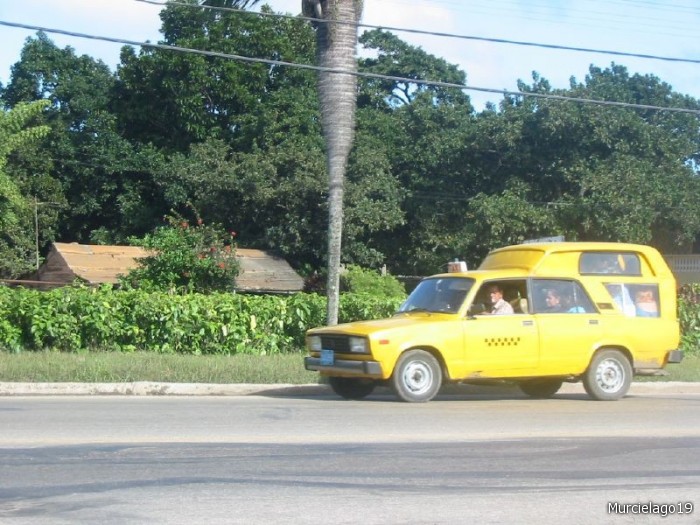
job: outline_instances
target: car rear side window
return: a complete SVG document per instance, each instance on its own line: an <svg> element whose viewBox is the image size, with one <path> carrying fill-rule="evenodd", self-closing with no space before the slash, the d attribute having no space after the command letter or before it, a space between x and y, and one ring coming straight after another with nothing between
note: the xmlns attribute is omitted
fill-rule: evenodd
<svg viewBox="0 0 700 525"><path fill-rule="evenodd" d="M659 290L657 284L649 283L640 284L618 283L605 283L605 287L615 302L625 315L632 317L659 317Z"/></svg>

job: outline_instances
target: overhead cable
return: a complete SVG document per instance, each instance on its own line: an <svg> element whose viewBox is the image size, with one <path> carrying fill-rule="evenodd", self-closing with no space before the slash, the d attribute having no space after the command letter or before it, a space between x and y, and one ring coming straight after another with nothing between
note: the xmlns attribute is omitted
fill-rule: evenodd
<svg viewBox="0 0 700 525"><path fill-rule="evenodd" d="M523 41L466 35L387 26L364 24L345 21L331 21L324 19L275 13L255 12L237 8L218 7L200 4L189 4L172 0L165 3L153 0L136 0L134 1L166 7L170 5L213 10L218 11L227 11L245 14L281 18L288 18L320 23L330 23L375 29L441 37L523 46L560 50L600 54L666 61L700 64L700 59L694 59L627 52L589 48L566 46L555 44L540 43Z"/></svg>
<svg viewBox="0 0 700 525"><path fill-rule="evenodd" d="M629 108L693 114L700 115L700 110L674 107L668 107L575 97L541 93L503 90L494 88L487 88L454 83L411 78L311 65L307 64L260 58L250 57L234 54L188 48L163 44L156 44L148 42L142 42L119 38L87 34L52 28L5 21L0 20L0 25L12 27L65 35L73 37L112 42L141 47L188 53L251 63L259 63L276 66L280 66L311 70L319 72L349 75L364 78L369 78L421 85L500 94L510 96L535 97L535 98Z"/></svg>

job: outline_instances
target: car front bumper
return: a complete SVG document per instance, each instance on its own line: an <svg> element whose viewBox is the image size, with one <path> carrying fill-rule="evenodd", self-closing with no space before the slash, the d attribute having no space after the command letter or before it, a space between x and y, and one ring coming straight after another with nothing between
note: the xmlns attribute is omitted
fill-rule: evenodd
<svg viewBox="0 0 700 525"><path fill-rule="evenodd" d="M366 376L381 378L382 374L381 364L376 361L360 361L336 359L332 365L322 365L320 358L308 356L304 358L305 369L313 371L317 371L327 373L340 373L344 375L349 375Z"/></svg>

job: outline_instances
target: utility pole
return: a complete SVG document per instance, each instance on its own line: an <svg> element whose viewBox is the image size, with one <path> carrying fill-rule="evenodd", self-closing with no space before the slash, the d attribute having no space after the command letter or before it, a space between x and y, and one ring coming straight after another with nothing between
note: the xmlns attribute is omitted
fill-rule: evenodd
<svg viewBox="0 0 700 525"><path fill-rule="evenodd" d="M60 206L60 204L55 202L39 202L37 197L34 195L34 224L35 242L36 270L38 270L40 265L40 257L39 234L39 230L38 209L39 205L51 205Z"/></svg>
<svg viewBox="0 0 700 525"><path fill-rule="evenodd" d="M39 251L39 241L38 218L38 200L36 196L34 196L34 209L35 243L36 265L36 270L38 270L40 262Z"/></svg>

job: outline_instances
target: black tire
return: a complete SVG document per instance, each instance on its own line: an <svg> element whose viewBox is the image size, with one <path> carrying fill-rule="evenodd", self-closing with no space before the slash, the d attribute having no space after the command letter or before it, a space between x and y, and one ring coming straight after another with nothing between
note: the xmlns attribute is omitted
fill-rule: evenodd
<svg viewBox="0 0 700 525"><path fill-rule="evenodd" d="M375 381L369 379L359 378L335 377L328 377L329 383L333 391L338 395L346 399L355 400L363 399L372 393L376 385Z"/></svg>
<svg viewBox="0 0 700 525"><path fill-rule="evenodd" d="M442 383L442 370L439 362L432 354L423 350L412 350L404 353L398 360L391 379L391 385L394 392L399 399L406 402L427 402L434 398L440 390Z"/></svg>
<svg viewBox="0 0 700 525"><path fill-rule="evenodd" d="M533 398L538 398L543 399L550 398L556 394L563 384L563 380L555 378L542 378L522 381L518 384L523 393Z"/></svg>
<svg viewBox="0 0 700 525"><path fill-rule="evenodd" d="M595 400L604 401L618 400L626 395L631 383L633 372L630 362L626 356L619 350L603 350L596 353L583 377L583 385L589 396Z"/></svg>

